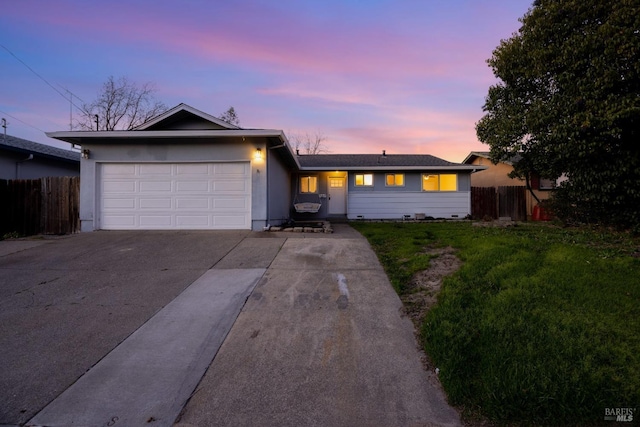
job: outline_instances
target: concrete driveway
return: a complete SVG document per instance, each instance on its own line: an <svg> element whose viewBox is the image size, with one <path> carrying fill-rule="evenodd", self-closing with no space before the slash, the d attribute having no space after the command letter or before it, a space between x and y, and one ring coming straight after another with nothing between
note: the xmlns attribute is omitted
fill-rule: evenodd
<svg viewBox="0 0 640 427"><path fill-rule="evenodd" d="M457 426L460 419L422 369L411 322L401 315L401 304L365 239L347 226L338 225L335 234L230 232L95 232L50 239L0 242L0 425L142 425L171 426L177 420L181 426L248 425L334 425Z"/></svg>

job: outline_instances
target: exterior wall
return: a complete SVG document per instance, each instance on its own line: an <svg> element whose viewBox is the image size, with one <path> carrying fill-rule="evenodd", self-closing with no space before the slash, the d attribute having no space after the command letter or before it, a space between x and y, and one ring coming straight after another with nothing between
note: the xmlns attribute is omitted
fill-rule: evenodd
<svg viewBox="0 0 640 427"><path fill-rule="evenodd" d="M373 191L369 192L350 192L348 196L348 219L403 219L404 215L409 215L410 218L415 218L415 214L423 214L427 217L442 218L464 218L471 213L470 200L470 191L444 192L403 192L393 193L386 191Z"/></svg>
<svg viewBox="0 0 640 427"><path fill-rule="evenodd" d="M348 219L403 219L406 214L415 219L415 214L423 214L427 217L442 218L463 218L471 213L470 200L470 181L468 172L444 170L440 171L417 171L413 172L401 171L394 171L374 172L374 185L369 187L355 187L355 172L349 173L348 194ZM458 177L458 191L442 192L428 192L422 191L422 177L423 173L456 173ZM405 185L400 187L389 187L385 185L386 173L405 173ZM373 173L364 171L356 173Z"/></svg>
<svg viewBox="0 0 640 427"><path fill-rule="evenodd" d="M422 171L375 171L353 171L346 173L347 185L347 219L357 219L361 217L367 219L403 219L405 214L414 219L416 213L439 218L463 218L471 213L470 200L470 190L471 186L469 172L457 171L458 179L458 191L444 192L422 192ZM298 201L310 201L317 202L319 195L322 206L319 212L315 214L305 213L292 213L297 220L327 218L327 200L324 196L329 193L327 186L329 176L344 176L346 172L303 172L298 175L294 175L294 194L299 191L298 186L299 176L318 176L318 195L297 195ZM385 174L398 172L405 174L405 185L401 187L386 187L385 182ZM374 178L373 186L361 187L355 187L355 173L373 173ZM427 173L452 173L452 171L430 171Z"/></svg>
<svg viewBox="0 0 640 427"><path fill-rule="evenodd" d="M80 163L41 157L37 154L33 154L33 159L27 161L28 154L5 151L0 151L0 179L6 179L10 180L17 179L35 179L52 176L80 176Z"/></svg>
<svg viewBox="0 0 640 427"><path fill-rule="evenodd" d="M290 214L292 218L299 221L320 219L324 219L328 217L327 208L327 200L326 196L328 191L328 183L327 182L329 174L328 172L301 172L292 175L293 186L292 187L292 201L290 204ZM300 194L300 183L299 181L301 176L316 176L318 179L318 189L317 194ZM298 213L292 205L296 202L311 202L316 203L320 202L322 204L319 211L316 213Z"/></svg>
<svg viewBox="0 0 640 427"><path fill-rule="evenodd" d="M279 156L275 155L272 151L267 149L267 164L268 162L267 175L268 196L267 205L268 210L267 221L267 225L281 225L290 219L291 196L291 175L288 169Z"/></svg>
<svg viewBox="0 0 640 427"><path fill-rule="evenodd" d="M471 164L487 166L486 170L476 172L471 175L471 185L475 187L488 187L511 186L527 186L524 180L515 178L511 178L507 175L513 171L513 166L509 165L505 163L493 164L489 159L481 157L476 157ZM531 217L533 208L538 203L528 190L526 194L527 215ZM541 200L547 200L550 196L552 191L546 190L533 190L534 194Z"/></svg>
<svg viewBox="0 0 640 427"><path fill-rule="evenodd" d="M83 148L90 151L89 159L81 159L80 202L80 211L81 231L92 231L98 229L100 225L97 217L99 213L99 187L100 179L97 164L115 162L129 162L133 163L148 162L166 163L185 162L250 161L252 170L252 186L251 190L252 206L252 228L259 231L266 225L267 213L267 175L265 167L265 160L259 161L254 160L252 156L256 148L261 148L264 154L266 146L265 142L253 140L246 144L216 141L205 141L194 143L187 141L169 140L165 142L154 142L140 143L135 145L119 142L83 144Z"/></svg>
<svg viewBox="0 0 640 427"><path fill-rule="evenodd" d="M422 175L426 173L431 174L439 174L444 173L448 174L455 173L458 177L458 192L470 191L471 184L469 176L471 171L449 171L445 170L425 171L403 171L391 170L389 171L376 172L366 171L349 172L348 179L348 189L349 193L354 192L371 192L375 191L399 193L400 192L418 192L422 193ZM403 173L405 176L405 185L400 187L389 187L385 185L386 173ZM363 173L373 173L374 177L374 186L355 187L355 175Z"/></svg>
<svg viewBox="0 0 640 427"><path fill-rule="evenodd" d="M525 184L524 180L510 178L508 174L513 171L513 167L505 163L494 164L488 159L481 157L476 157L471 164L486 166L486 170L476 172L471 175L471 185L475 187L487 187L510 186L524 186Z"/></svg>

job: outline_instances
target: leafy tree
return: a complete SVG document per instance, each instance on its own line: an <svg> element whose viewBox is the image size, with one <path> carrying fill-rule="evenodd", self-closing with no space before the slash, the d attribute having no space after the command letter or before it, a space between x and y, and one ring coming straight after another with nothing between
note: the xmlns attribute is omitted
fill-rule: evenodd
<svg viewBox="0 0 640 427"><path fill-rule="evenodd" d="M233 106L232 106L220 116L220 119L228 123L238 127L240 126L240 122L236 112Z"/></svg>
<svg viewBox="0 0 640 427"><path fill-rule="evenodd" d="M563 206L566 217L581 221L637 226L640 222L640 4L637 0L537 0L520 21L523 25L511 38L501 41L488 62L499 82L489 88L483 109L487 114L476 124L477 138L490 146L492 160L496 162L508 159L519 153L523 159L516 167L515 173L521 177L535 171L544 177L554 179L564 174L569 178L554 195L554 199Z"/></svg>
<svg viewBox="0 0 640 427"><path fill-rule="evenodd" d="M155 100L153 95L155 90L152 84L146 83L141 86L129 81L126 77L120 77L117 81L111 75L104 84L96 100L88 104L83 104L80 113L80 117L76 124L76 128L87 130L104 130L108 131L119 130L131 130L167 110L166 106L161 102Z"/></svg>

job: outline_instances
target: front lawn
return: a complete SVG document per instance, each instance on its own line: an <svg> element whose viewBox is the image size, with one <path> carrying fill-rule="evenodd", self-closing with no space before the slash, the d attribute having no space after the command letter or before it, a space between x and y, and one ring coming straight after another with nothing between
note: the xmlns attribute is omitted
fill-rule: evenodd
<svg viewBox="0 0 640 427"><path fill-rule="evenodd" d="M634 423L640 416L640 257L640 241L625 234L586 229L567 229L544 224L524 224L509 228L473 226L469 223L374 223L359 222L351 224L370 241L397 292L402 295L413 290L409 284L416 273L427 268L433 252L425 249L437 246L452 246L464 264L458 271L445 279L436 304L427 314L420 331L425 348L438 372L451 403L462 408L466 417L481 415L498 424L547 425L610 425L604 420L606 408L635 408Z"/></svg>

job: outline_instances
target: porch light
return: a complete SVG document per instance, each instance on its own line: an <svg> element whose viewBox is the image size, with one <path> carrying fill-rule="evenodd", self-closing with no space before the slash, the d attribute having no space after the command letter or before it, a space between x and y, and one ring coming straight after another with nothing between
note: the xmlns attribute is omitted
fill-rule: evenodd
<svg viewBox="0 0 640 427"><path fill-rule="evenodd" d="M257 148L254 153L254 160L262 160L263 158L263 156L261 148Z"/></svg>
<svg viewBox="0 0 640 427"><path fill-rule="evenodd" d="M81 154L82 159L89 159L90 155L90 150L88 149L82 149Z"/></svg>

